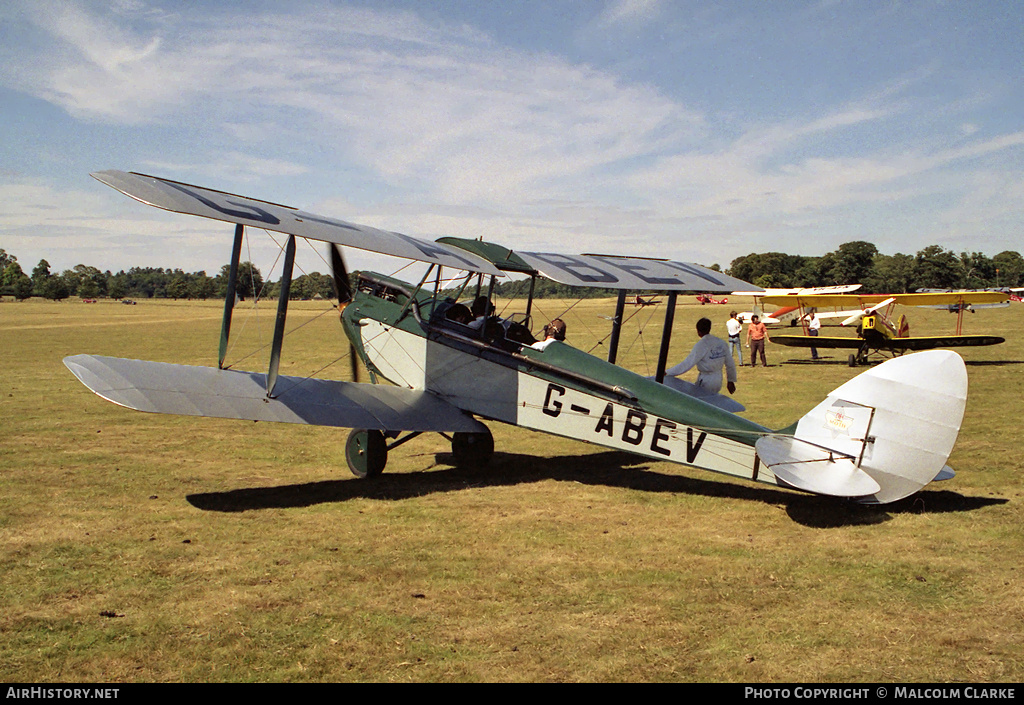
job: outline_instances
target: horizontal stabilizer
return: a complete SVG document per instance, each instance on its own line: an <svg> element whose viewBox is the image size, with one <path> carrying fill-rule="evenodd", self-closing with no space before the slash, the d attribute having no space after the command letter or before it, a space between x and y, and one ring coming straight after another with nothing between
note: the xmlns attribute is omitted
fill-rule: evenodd
<svg viewBox="0 0 1024 705"><path fill-rule="evenodd" d="M690 382L669 375L664 378L663 384L682 393L732 413L738 413L746 410L743 405L724 395L715 393ZM647 379L655 380L654 376Z"/></svg>
<svg viewBox="0 0 1024 705"><path fill-rule="evenodd" d="M795 488L819 494L842 497L860 497L873 495L881 489L880 485L866 473L856 466L856 458L825 449L789 436L762 436L756 443L756 451L761 461L778 479Z"/></svg>
<svg viewBox="0 0 1024 705"><path fill-rule="evenodd" d="M455 431L482 432L487 429L479 422L438 397L422 390L310 378L279 376L273 399L266 396L266 375L259 373L86 355L75 355L64 359L65 364L83 384L104 399L135 410L158 413L396 431Z"/></svg>

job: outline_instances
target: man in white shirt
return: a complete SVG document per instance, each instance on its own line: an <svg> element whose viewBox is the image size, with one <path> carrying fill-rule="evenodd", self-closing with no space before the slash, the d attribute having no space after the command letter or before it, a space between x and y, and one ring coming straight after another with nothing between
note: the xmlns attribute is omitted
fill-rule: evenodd
<svg viewBox="0 0 1024 705"><path fill-rule="evenodd" d="M812 309L811 313L806 316L809 335L815 337L819 336L819 331L821 327L821 320L816 316L816 311ZM814 360L820 359L816 347L812 347L810 348L813 361Z"/></svg>
<svg viewBox="0 0 1024 705"><path fill-rule="evenodd" d="M686 359L667 371L668 375L679 376L696 366L698 371L697 385L717 394L721 389L722 383L722 367L726 367L727 387L730 394L735 392L737 375L735 363L726 343L717 337L710 335L711 321L706 318L702 318L695 324L699 339Z"/></svg>
<svg viewBox="0 0 1024 705"><path fill-rule="evenodd" d="M739 364L742 368L743 362L742 345L740 339L742 328L742 324L738 317L737 312L732 311L726 325L728 337L728 344L730 357L732 357L734 349L738 351L739 355Z"/></svg>
<svg viewBox="0 0 1024 705"><path fill-rule="evenodd" d="M565 340L566 334L566 325L562 319L556 318L551 321L548 325L545 325L543 331L544 339L528 346L536 350L543 351L553 342L557 341L561 342Z"/></svg>

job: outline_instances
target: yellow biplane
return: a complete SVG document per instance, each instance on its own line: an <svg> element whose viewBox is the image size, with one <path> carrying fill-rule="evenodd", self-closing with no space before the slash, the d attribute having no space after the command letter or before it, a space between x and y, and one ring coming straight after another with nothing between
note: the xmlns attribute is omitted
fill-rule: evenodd
<svg viewBox="0 0 1024 705"><path fill-rule="evenodd" d="M963 311L974 305L997 304L1008 299L1005 293L994 291L954 291L932 293L855 295L851 294L766 296L761 299L762 303L781 306L799 306L801 313L799 320L804 324L804 335L772 335L772 343L796 347L852 349L857 351L849 356L850 367L867 363L870 355L897 356L905 352L955 347L996 345L1005 342L1004 338L991 335L966 335L962 333ZM922 307L946 306L958 313L955 334L934 336L911 336L907 315L901 315L894 321L891 316L895 305ZM853 312L841 322L844 327L856 326L857 337L811 335L808 325L811 311L829 308Z"/></svg>

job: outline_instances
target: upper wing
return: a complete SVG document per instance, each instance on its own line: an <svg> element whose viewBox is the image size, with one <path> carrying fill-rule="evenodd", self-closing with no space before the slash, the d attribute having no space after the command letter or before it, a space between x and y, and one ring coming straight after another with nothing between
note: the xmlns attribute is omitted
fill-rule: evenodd
<svg viewBox="0 0 1024 705"><path fill-rule="evenodd" d="M103 398L131 409L159 413L397 431L484 431L483 425L451 404L428 392L396 387L297 377L279 377L275 389L280 390L273 399L266 396L266 374L87 355L75 355L64 359L65 364L84 385Z"/></svg>
<svg viewBox="0 0 1024 705"><path fill-rule="evenodd" d="M736 296L754 296L758 297L769 296L780 296L803 295L807 296L814 295L841 294L848 293L861 288L862 284L853 284L849 285L840 285L816 287L804 288L768 288L760 292L747 290L743 291L735 291L731 293Z"/></svg>
<svg viewBox="0 0 1024 705"><path fill-rule="evenodd" d="M693 291L725 293L744 287L749 288L750 284L700 265L666 260L591 254L571 255L516 251L517 255L543 276L562 284L615 289L629 289L653 291Z"/></svg>
<svg viewBox="0 0 1024 705"><path fill-rule="evenodd" d="M500 271L487 261L462 249L401 234L308 213L291 207L140 174L112 170L91 174L94 178L139 201L166 210L271 230L306 238L339 244L403 258L427 262L460 269L499 275Z"/></svg>
<svg viewBox="0 0 1024 705"><path fill-rule="evenodd" d="M826 307L855 308L875 305L891 298L895 304L911 306L998 303L1007 299L1007 295L1001 292L987 291L963 292L938 292L930 293L862 295L852 294L814 295L797 294L778 296L767 296L762 298L762 303L782 306L797 305L804 308L815 307Z"/></svg>

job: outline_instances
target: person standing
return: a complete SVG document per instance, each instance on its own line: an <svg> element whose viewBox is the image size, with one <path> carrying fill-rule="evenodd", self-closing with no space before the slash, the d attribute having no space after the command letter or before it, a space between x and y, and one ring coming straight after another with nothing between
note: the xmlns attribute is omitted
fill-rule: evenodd
<svg viewBox="0 0 1024 705"><path fill-rule="evenodd" d="M821 325L821 321L816 314L816 310L812 310L810 314L806 317L809 335L813 337L818 337ZM810 349L811 351L812 360L816 360L820 359L817 348L812 346Z"/></svg>
<svg viewBox="0 0 1024 705"><path fill-rule="evenodd" d="M765 344L770 341L765 324L761 323L758 315L753 315L747 329L747 345L750 349L751 359L751 367L755 367L758 354L760 355L761 362L763 366L767 367L765 351Z"/></svg>
<svg viewBox="0 0 1024 705"><path fill-rule="evenodd" d="M726 323L728 338L729 353L732 358L734 351L738 351L739 358L738 362L739 366L743 366L743 360L742 347L740 339L742 328L742 324L738 317L737 312L731 311L729 320Z"/></svg>

